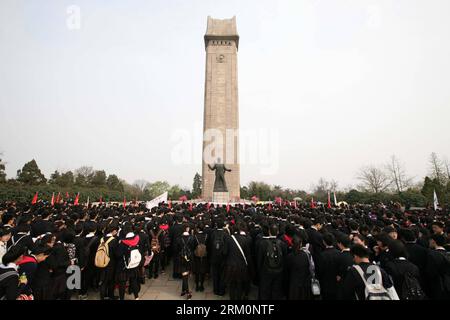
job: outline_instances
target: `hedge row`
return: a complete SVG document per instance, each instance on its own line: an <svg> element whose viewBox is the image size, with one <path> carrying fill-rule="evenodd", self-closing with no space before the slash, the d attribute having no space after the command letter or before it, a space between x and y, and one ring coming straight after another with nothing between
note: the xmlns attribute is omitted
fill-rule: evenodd
<svg viewBox="0 0 450 320"><path fill-rule="evenodd" d="M103 201L123 201L124 197L129 201L134 200L137 196L134 194L110 190L106 188L92 188L74 187L64 188L54 185L27 186L22 185L0 184L0 201L9 201L13 200L17 202L24 203L31 202L36 192L38 192L38 200L51 201L52 193L55 193L55 199L59 191L63 199L66 199L66 191L69 195L69 199L73 200L78 192L80 193L79 201L82 203L87 201L88 197L91 202L99 201L100 197L102 197Z"/></svg>

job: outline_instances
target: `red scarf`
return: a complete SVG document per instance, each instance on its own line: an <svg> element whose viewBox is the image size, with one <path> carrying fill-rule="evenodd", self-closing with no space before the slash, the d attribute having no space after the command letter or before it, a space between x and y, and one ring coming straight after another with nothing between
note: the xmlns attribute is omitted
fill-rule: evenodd
<svg viewBox="0 0 450 320"><path fill-rule="evenodd" d="M285 234L284 236L284 240L287 242L289 247L292 247L293 245L293 238Z"/></svg>

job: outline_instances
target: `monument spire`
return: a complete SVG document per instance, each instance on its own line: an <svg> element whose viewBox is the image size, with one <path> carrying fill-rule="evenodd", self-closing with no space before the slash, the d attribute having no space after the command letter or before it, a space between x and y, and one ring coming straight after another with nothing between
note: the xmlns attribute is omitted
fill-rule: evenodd
<svg viewBox="0 0 450 320"><path fill-rule="evenodd" d="M205 90L204 103L204 131L202 177L202 196L205 201L225 202L232 201L240 201L240 170L238 153L239 149L239 123L238 100L237 54L239 43L239 38L236 25L236 17L229 19L215 19L208 17L206 34L204 35L206 54ZM222 159L223 165L230 170L226 175L226 191L214 192L215 177L216 173L209 168L216 164L218 159Z"/></svg>

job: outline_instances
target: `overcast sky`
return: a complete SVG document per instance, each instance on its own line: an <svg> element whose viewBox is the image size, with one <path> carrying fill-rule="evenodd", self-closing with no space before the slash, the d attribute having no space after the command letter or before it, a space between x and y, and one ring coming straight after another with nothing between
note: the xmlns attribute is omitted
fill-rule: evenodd
<svg viewBox="0 0 450 320"><path fill-rule="evenodd" d="M136 0L1 0L0 5L0 149L9 177L34 157L47 177L56 169L64 171L87 165L113 173L131 183L136 179L163 180L189 187L196 171L201 172L199 138L202 131L205 55L203 36L206 30L207 17L230 18L236 14L240 43L238 55L240 129L278 133L274 147L277 170L269 174L263 172L261 163L241 164L241 185L255 179L294 188L308 188L321 177L337 180L342 188L356 183L356 173L362 165L386 163L393 153L405 163L408 173L420 180L427 172L429 154L434 151L443 156L450 156L450 1L446 0L329 0L255 1L175 0L162 1ZM192 136L192 162L183 164L173 162L174 134L184 131ZM71 4L80 7L80 29L69 28L67 9Z"/></svg>

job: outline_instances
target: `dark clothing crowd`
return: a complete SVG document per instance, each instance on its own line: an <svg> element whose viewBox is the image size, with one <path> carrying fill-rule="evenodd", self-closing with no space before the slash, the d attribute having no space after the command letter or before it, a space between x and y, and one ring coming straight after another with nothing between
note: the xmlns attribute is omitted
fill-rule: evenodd
<svg viewBox="0 0 450 320"><path fill-rule="evenodd" d="M85 206L62 202L52 205L40 201L30 206L9 202L0 204L0 300L56 300L98 298L103 299L125 299L127 293L136 299L140 298L141 287L148 279L157 278L163 273L181 281L181 295L187 299L205 290L205 282L209 281L216 296L226 295L232 300L245 300L255 298L262 300L400 300L450 299L450 219L447 210L417 209L408 211L397 205L346 205L330 208L323 206L311 208L306 204L238 204L225 206L202 203L161 204L148 210L145 203L136 203L125 207L115 204L102 204Z"/></svg>

